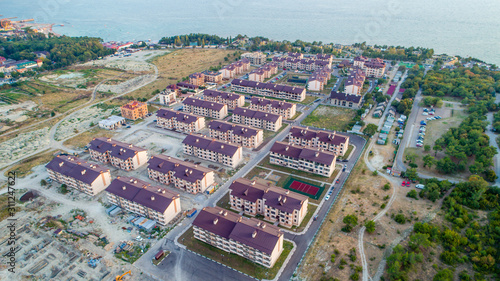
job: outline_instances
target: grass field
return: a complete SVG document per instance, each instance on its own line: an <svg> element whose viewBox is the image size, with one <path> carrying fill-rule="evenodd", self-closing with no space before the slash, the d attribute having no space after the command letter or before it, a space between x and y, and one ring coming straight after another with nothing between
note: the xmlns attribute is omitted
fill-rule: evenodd
<svg viewBox="0 0 500 281"><path fill-rule="evenodd" d="M112 137L115 133L112 131L103 129L99 127L96 127L92 129L84 132L76 136L65 141L64 141L63 145L69 147L73 149L81 149L89 143L93 138L102 137Z"/></svg>
<svg viewBox="0 0 500 281"><path fill-rule="evenodd" d="M313 126L319 128L323 128L331 130L342 131L346 131L348 123L353 119L356 113L355 110L324 105L320 105L308 116L304 120L301 124L308 126Z"/></svg>
<svg viewBox="0 0 500 281"><path fill-rule="evenodd" d="M235 269L254 277L260 280L265 279L270 280L274 279L290 252L293 248L293 244L290 242L285 240L283 244L283 251L274 266L270 269L252 262L240 256L226 252L194 238L193 229L191 226L178 240L179 242L184 245L190 250Z"/></svg>
<svg viewBox="0 0 500 281"><path fill-rule="evenodd" d="M162 90L171 84L176 83L186 77L195 72L199 72L207 69L212 66L226 65L235 60L234 51L223 50L219 49L181 49L162 56L157 56L149 60L158 67L159 73L158 80L127 95L136 98L152 98L152 92L156 90ZM228 61L225 61L223 57L230 56Z"/></svg>
<svg viewBox="0 0 500 281"><path fill-rule="evenodd" d="M6 176L11 171L15 171L17 177L21 178L26 176L32 173L32 168L46 163L53 159L54 155L58 150L50 150L38 154L21 161L17 164L8 169L4 174Z"/></svg>

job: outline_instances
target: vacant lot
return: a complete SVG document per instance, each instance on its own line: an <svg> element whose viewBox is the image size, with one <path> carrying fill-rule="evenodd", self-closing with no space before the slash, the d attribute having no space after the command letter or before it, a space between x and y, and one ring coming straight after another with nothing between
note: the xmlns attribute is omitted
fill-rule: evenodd
<svg viewBox="0 0 500 281"><path fill-rule="evenodd" d="M194 238L193 230L192 227L182 235L178 240L179 242L183 244L189 249L204 256L233 268L261 280L262 279L273 280L286 259L288 255L293 248L293 243L284 240L283 247L283 251L280 257L272 268L270 269L252 262L242 257L235 254L231 254L205 243Z"/></svg>
<svg viewBox="0 0 500 281"><path fill-rule="evenodd" d="M452 110L451 112L452 116L448 118L445 118L437 120L428 121L426 128L426 134L424 140L424 145L429 144L432 148L436 140L442 136L448 129L454 127L458 127L461 123L468 115L465 111L461 110Z"/></svg>
<svg viewBox="0 0 500 281"><path fill-rule="evenodd" d="M84 132L72 138L65 141L64 141L63 145L68 147L72 149L81 149L89 143L93 138L104 137L113 137L115 133L112 131L103 129L99 127L96 127L92 129Z"/></svg>
<svg viewBox="0 0 500 281"><path fill-rule="evenodd" d="M166 54L166 55L154 57L151 62L157 66L159 71L159 76L156 81L131 93L130 96L137 98L141 97L150 98L153 96L153 91L158 90L162 90L167 86L182 80L192 73L202 71L214 66L225 65L235 60L234 51L230 51L218 49L182 49ZM224 58L229 55L228 62Z"/></svg>
<svg viewBox="0 0 500 281"><path fill-rule="evenodd" d="M13 166L4 173L5 177L11 171L16 171L16 177L24 177L32 173L32 168L36 167L36 166L45 164L52 160L54 156L58 151L56 150L49 150L33 156L28 158Z"/></svg>
<svg viewBox="0 0 500 281"><path fill-rule="evenodd" d="M352 120L356 113L355 111L351 109L343 108L321 105L308 116L301 124L308 126L313 126L319 128L323 128L331 130L342 131L346 131L348 123Z"/></svg>

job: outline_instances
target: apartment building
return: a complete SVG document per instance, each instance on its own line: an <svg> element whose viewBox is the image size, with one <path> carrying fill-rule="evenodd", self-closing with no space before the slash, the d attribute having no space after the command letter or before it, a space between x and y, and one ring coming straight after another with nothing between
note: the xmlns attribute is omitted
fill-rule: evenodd
<svg viewBox="0 0 500 281"><path fill-rule="evenodd" d="M249 109L257 110L266 112L274 114L281 115L285 119L290 119L294 117L296 113L296 104L282 101L268 99L264 98L256 97L251 97Z"/></svg>
<svg viewBox="0 0 500 281"><path fill-rule="evenodd" d="M223 75L221 72L217 71L205 71L203 72L204 76L204 82L207 83L207 82L212 83L218 83L222 82L223 76Z"/></svg>
<svg viewBox="0 0 500 281"><path fill-rule="evenodd" d="M344 91L346 94L355 95L361 95L361 91L363 87L363 85L365 81L365 76L364 71L357 67L352 70L351 71L347 79L344 84Z"/></svg>
<svg viewBox="0 0 500 281"><path fill-rule="evenodd" d="M166 225L181 212L180 196L179 194L158 186L154 186L144 181L130 177L117 177L106 189L108 202L130 212L146 217L155 221L162 225Z"/></svg>
<svg viewBox="0 0 500 281"><path fill-rule="evenodd" d="M322 150L318 148L301 147L283 142L276 141L273 145L270 151L270 163L273 164L316 174L327 177L331 176L335 168L336 155L332 152Z"/></svg>
<svg viewBox="0 0 500 281"><path fill-rule="evenodd" d="M278 67L276 63L272 62L264 65L254 70L249 73L248 80L253 81L259 82L263 82L267 79L271 78L274 75L278 73Z"/></svg>
<svg viewBox="0 0 500 281"><path fill-rule="evenodd" d="M313 91L322 91L327 84L331 76L331 70L329 67L326 67L315 70L309 78L308 81L308 90Z"/></svg>
<svg viewBox="0 0 500 281"><path fill-rule="evenodd" d="M134 170L145 164L148 159L147 150L133 145L110 139L110 138L101 137L99 138L95 138L89 143L88 147L91 158L96 161L104 163L109 163L113 166L126 171Z"/></svg>
<svg viewBox="0 0 500 281"><path fill-rule="evenodd" d="M233 143L249 148L257 148L263 141L263 130L254 128L247 126L229 123L224 121L214 120L209 123L208 127L210 131L210 137L216 139Z"/></svg>
<svg viewBox="0 0 500 281"><path fill-rule="evenodd" d="M307 213L308 203L308 197L289 190L273 186L268 186L243 178L239 178L232 182L229 188L230 200L230 205L231 209L238 211L250 216L263 215L265 220L272 222L278 222L278 224L286 227L299 226Z"/></svg>
<svg viewBox="0 0 500 281"><path fill-rule="evenodd" d="M105 189L111 182L111 177L109 169L106 169L95 164L90 163L78 158L71 156L59 155L55 157L45 166L49 175L52 180L68 186L91 196L94 196Z"/></svg>
<svg viewBox="0 0 500 281"><path fill-rule="evenodd" d="M202 73L192 73L194 74L190 74L188 78L189 78L189 83L197 86L201 86L204 85L205 81L205 75Z"/></svg>
<svg viewBox="0 0 500 281"><path fill-rule="evenodd" d="M246 218L230 211L225 210L219 207L205 207L200 212L193 222L193 230L195 238L229 253L238 255L268 268L272 268L280 256L283 250L283 243L284 235L279 227L263 222L254 218Z"/></svg>
<svg viewBox="0 0 500 281"><path fill-rule="evenodd" d="M217 140L200 135L195 135L189 134L183 141L183 154L190 155L206 160L222 164L234 168L241 162L243 158L241 146L222 141Z"/></svg>
<svg viewBox="0 0 500 281"><path fill-rule="evenodd" d="M241 107L238 107L233 110L232 122L249 126L257 128L261 128L267 130L273 131L277 131L281 128L282 124L282 117L281 115L269 113L262 111Z"/></svg>
<svg viewBox="0 0 500 281"><path fill-rule="evenodd" d="M150 179L154 180L166 185L172 184L177 188L188 192L194 194L207 191L208 188L216 185L214 178L214 171L210 169L185 161L164 155L158 155L156 156L152 156L148 162L148 174Z"/></svg>
<svg viewBox="0 0 500 281"><path fill-rule="evenodd" d="M303 101L306 96L306 89L304 88L292 86L282 85L271 83L263 83L259 82L240 79L235 79L231 81L231 90L244 93L272 97L281 99L285 99L297 101Z"/></svg>
<svg viewBox="0 0 500 281"><path fill-rule="evenodd" d="M166 129L172 130L183 133L190 133L199 131L205 127L205 118L203 117L178 111L163 108L157 111L156 115L157 119L156 126Z"/></svg>
<svg viewBox="0 0 500 281"><path fill-rule="evenodd" d="M231 79L235 77L236 75L240 74L249 70L250 66L250 62L247 58L243 58L238 61L232 63L222 68L220 72L221 72L224 79Z"/></svg>
<svg viewBox="0 0 500 281"><path fill-rule="evenodd" d="M287 55L278 57L273 57L273 61L277 64L279 68L294 70L310 71L314 71L325 67L332 68L333 57L330 55L322 55L320 54L315 56L304 58L303 54L297 53L288 53Z"/></svg>
<svg viewBox="0 0 500 281"><path fill-rule="evenodd" d="M292 126L288 135L288 142L297 145L302 146L306 146L310 147L319 148L323 150L332 152L338 156L344 156L348 149L349 143L349 137L345 135L338 134L337 132L329 132L321 130L315 130L304 127Z"/></svg>
<svg viewBox="0 0 500 281"><path fill-rule="evenodd" d="M365 73L366 76L369 77L381 78L384 74L386 66L386 65L382 59L378 58L374 58L370 59L366 57L362 56L359 56L354 58L353 66L361 68Z"/></svg>
<svg viewBox="0 0 500 281"><path fill-rule="evenodd" d="M132 101L120 107L122 117L132 120L136 120L140 118L144 118L148 113L147 103L144 103L136 101Z"/></svg>
<svg viewBox="0 0 500 281"><path fill-rule="evenodd" d="M249 60L252 65L261 65L265 63L266 61L266 56L264 53L260 52L253 52L251 53L246 53L241 55L242 58L245 58Z"/></svg>
<svg viewBox="0 0 500 281"><path fill-rule="evenodd" d="M190 97L187 97L183 102L184 106L183 107L183 111L197 115L208 117L216 119L222 119L226 117L228 113L228 106L224 104L210 101L207 101Z"/></svg>
<svg viewBox="0 0 500 281"><path fill-rule="evenodd" d="M336 106L357 109L361 108L362 104L362 96L360 95L354 94L350 94L339 92L333 90L330 94L330 104Z"/></svg>
<svg viewBox="0 0 500 281"><path fill-rule="evenodd" d="M234 93L223 92L214 90L210 90L208 89L203 92L203 99L210 102L214 102L222 104L226 104L228 107L228 109L235 109L233 108L244 106L245 102L245 98L243 95L239 95Z"/></svg>

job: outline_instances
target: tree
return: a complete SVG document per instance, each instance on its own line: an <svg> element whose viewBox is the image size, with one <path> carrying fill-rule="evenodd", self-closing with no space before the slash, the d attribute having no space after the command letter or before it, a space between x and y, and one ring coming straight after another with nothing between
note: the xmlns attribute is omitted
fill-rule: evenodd
<svg viewBox="0 0 500 281"><path fill-rule="evenodd" d="M46 180L42 179L40 182L41 187L42 186L46 186L47 184Z"/></svg>
<svg viewBox="0 0 500 281"><path fill-rule="evenodd" d="M437 152L440 151L442 151L443 150L441 146L439 145L435 145L433 148L433 149L435 152L435 156L437 156Z"/></svg>
<svg viewBox="0 0 500 281"><path fill-rule="evenodd" d="M365 223L366 231L369 233L373 233L375 230L376 225L374 221L371 220Z"/></svg>
<svg viewBox="0 0 500 281"><path fill-rule="evenodd" d="M363 131L363 133L371 137L372 136L377 132L378 127L374 124L368 124Z"/></svg>
<svg viewBox="0 0 500 281"><path fill-rule="evenodd" d="M410 236L409 246L414 250L415 250L418 248L424 248L424 249L430 246L431 244L430 240L429 239L429 234L425 233L415 233Z"/></svg>
<svg viewBox="0 0 500 281"><path fill-rule="evenodd" d="M417 200L418 200L417 194L416 190L413 190L413 189L407 193L406 197L413 198Z"/></svg>
<svg viewBox="0 0 500 281"><path fill-rule="evenodd" d="M346 232L350 232L354 226L355 227L358 223L358 219L357 216L353 215L348 215L344 217L343 222L346 224L344 228L342 228L342 231Z"/></svg>
<svg viewBox="0 0 500 281"><path fill-rule="evenodd" d="M441 270L434 276L433 281L453 281L454 275L452 270L447 268L442 270Z"/></svg>
<svg viewBox="0 0 500 281"><path fill-rule="evenodd" d="M407 170L405 174L408 179L414 181L412 180L416 180L418 176L417 171L415 168L411 168L407 169Z"/></svg>
<svg viewBox="0 0 500 281"><path fill-rule="evenodd" d="M406 159L411 163L416 161L414 160L416 160L418 156L417 154L413 152L409 152L406 156Z"/></svg>
<svg viewBox="0 0 500 281"><path fill-rule="evenodd" d="M433 166L435 162L435 158L433 156L429 155L425 155L423 158L424 164L423 166L425 167L432 168L432 166Z"/></svg>
<svg viewBox="0 0 500 281"><path fill-rule="evenodd" d="M397 214L394 218L395 221L399 224L404 224L406 223L406 219L404 215L402 214Z"/></svg>
<svg viewBox="0 0 500 281"><path fill-rule="evenodd" d="M429 152L431 150L431 146L429 144L425 144L427 145L424 145L424 150L425 152Z"/></svg>

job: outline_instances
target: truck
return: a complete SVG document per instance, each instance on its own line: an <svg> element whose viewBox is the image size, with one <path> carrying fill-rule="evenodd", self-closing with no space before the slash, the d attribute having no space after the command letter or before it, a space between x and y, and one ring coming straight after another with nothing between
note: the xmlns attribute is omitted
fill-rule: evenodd
<svg viewBox="0 0 500 281"><path fill-rule="evenodd" d="M197 212L197 209L194 208L189 211L188 212L186 216L189 218L193 217Z"/></svg>
<svg viewBox="0 0 500 281"><path fill-rule="evenodd" d="M166 253L162 250L160 250L155 256L155 260L158 260L162 258L165 254Z"/></svg>

